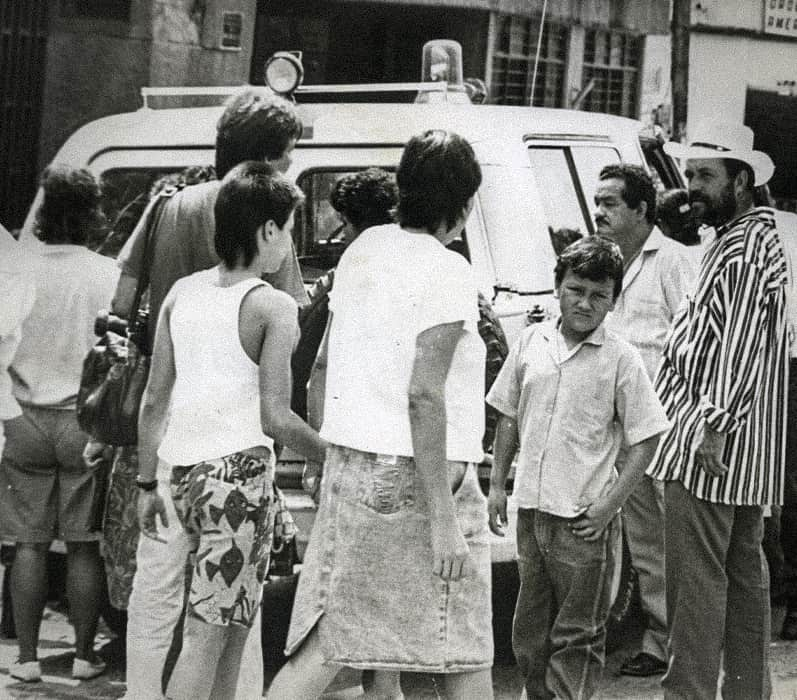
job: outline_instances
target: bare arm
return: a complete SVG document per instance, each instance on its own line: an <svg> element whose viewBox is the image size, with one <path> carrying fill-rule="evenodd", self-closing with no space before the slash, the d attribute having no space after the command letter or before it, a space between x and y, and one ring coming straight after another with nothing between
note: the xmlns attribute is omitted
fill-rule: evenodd
<svg viewBox="0 0 797 700"><path fill-rule="evenodd" d="M455 349L462 333L463 322L454 322L429 328L418 335L416 341L415 356L409 388L409 411L414 457L420 481L427 494L430 506L433 558L433 572L445 579L459 580L469 551L456 519L454 502L449 483L446 448L446 427L445 384Z"/></svg>
<svg viewBox="0 0 797 700"><path fill-rule="evenodd" d="M125 272L121 272L111 304L111 312L120 318L131 319L132 309L138 282L136 277Z"/></svg>
<svg viewBox="0 0 797 700"><path fill-rule="evenodd" d="M635 488L643 476L656 451L660 436L654 435L630 447L627 456L624 466L618 478L610 488L590 505L584 513L574 520L571 529L578 536L588 541L593 541L598 539Z"/></svg>
<svg viewBox="0 0 797 700"><path fill-rule="evenodd" d="M272 292L258 295L257 300L265 324L259 362L261 420L262 430L276 441L298 451L306 457L316 461L323 461L326 448L326 444L313 429L291 410L291 352L297 336L296 303L282 293Z"/></svg>
<svg viewBox="0 0 797 700"><path fill-rule="evenodd" d="M504 533L503 527L508 524L507 509L507 499L505 487L506 480L519 444L517 420L501 413L497 426L493 454L493 465L490 476L490 485L488 501L489 525L492 532L503 537Z"/></svg>
<svg viewBox="0 0 797 700"><path fill-rule="evenodd" d="M163 304L157 325L148 381L145 389L139 414L138 437L138 476L141 481L156 481L158 460L157 450L165 432L170 399L175 380L175 370L173 344L170 331L170 316L174 301L174 296L170 293ZM164 503L157 489L153 491L143 491L139 492L138 509L139 524L143 535L163 542L157 533L156 515L159 515L164 526L168 525Z"/></svg>

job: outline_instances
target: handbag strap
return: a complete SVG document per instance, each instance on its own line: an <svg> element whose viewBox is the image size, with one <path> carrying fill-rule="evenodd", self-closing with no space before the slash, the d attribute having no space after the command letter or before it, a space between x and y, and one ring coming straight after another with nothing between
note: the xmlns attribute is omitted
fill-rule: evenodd
<svg viewBox="0 0 797 700"><path fill-rule="evenodd" d="M137 281L136 291L130 313L129 324L131 328L135 323L140 307L142 297L149 286L152 261L153 246L152 241L155 230L159 224L165 202L185 186L182 185L165 187L155 196L155 200L149 208L145 225L145 239L142 270Z"/></svg>

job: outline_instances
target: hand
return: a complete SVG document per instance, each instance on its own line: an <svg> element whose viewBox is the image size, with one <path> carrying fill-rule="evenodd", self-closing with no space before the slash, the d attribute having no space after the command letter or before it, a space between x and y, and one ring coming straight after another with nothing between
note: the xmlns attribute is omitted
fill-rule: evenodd
<svg viewBox="0 0 797 700"><path fill-rule="evenodd" d="M165 539L159 536L158 532L156 516L159 516L163 527L168 527L168 520L164 502L157 490L153 491L140 491L138 495L137 510L137 515L139 527L142 534L149 538L159 542L166 543Z"/></svg>
<svg viewBox="0 0 797 700"><path fill-rule="evenodd" d="M487 504L489 519L489 527L492 532L499 536L505 536L504 527L508 525L507 508L507 498L506 491L501 488L490 487Z"/></svg>
<svg viewBox="0 0 797 700"><path fill-rule="evenodd" d="M698 445L695 452L695 464L701 468L709 475L715 477L719 477L725 474L728 470L728 466L721 462L727 438L726 434L718 432L705 424L701 442Z"/></svg>
<svg viewBox="0 0 797 700"><path fill-rule="evenodd" d="M469 550L465 539L456 520L452 519L451 524L447 526L443 523L432 522L433 573L445 580L459 581L465 570L466 561L469 555Z"/></svg>
<svg viewBox="0 0 797 700"><path fill-rule="evenodd" d="M113 446L104 443L93 439L89 439L84 448L82 455L85 465L90 468L96 468L104 461L108 461L113 458L114 450Z"/></svg>
<svg viewBox="0 0 797 700"><path fill-rule="evenodd" d="M595 501L582 513L571 522L570 528L573 534L589 542L598 541L617 513L617 508L606 496L602 496Z"/></svg>
<svg viewBox="0 0 797 700"><path fill-rule="evenodd" d="M305 463L302 476L302 488L310 494L316 506L319 506L320 496L320 487L323 474L323 464L319 462L307 459Z"/></svg>

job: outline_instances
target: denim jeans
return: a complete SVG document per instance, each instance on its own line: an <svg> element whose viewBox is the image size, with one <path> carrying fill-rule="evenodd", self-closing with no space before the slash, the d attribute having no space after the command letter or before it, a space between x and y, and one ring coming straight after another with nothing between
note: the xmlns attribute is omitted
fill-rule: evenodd
<svg viewBox="0 0 797 700"><path fill-rule="evenodd" d="M558 697L576 700L590 697L596 692L605 664L606 623L611 605L611 583L615 567L615 544L621 533L619 516L614 519L596 542L587 542L570 532L571 520L532 509L519 509L517 529L520 587L513 623L513 646L529 700Z"/></svg>

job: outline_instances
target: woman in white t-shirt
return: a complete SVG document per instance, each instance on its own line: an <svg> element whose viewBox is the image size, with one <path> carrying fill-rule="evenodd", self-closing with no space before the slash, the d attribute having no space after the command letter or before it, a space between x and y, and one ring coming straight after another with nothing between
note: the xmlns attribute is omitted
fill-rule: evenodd
<svg viewBox="0 0 797 700"><path fill-rule="evenodd" d="M138 517L142 536L160 540L174 558L183 564L189 551L194 551L195 561L188 598L181 653L166 692L174 700L234 698L243 648L260 603L269 558L275 514L273 441L277 440L314 460L323 459L326 446L317 433L290 410L290 355L298 336L297 305L287 294L271 287L260 276L277 271L292 248L293 211L301 199L300 190L266 163L250 161L233 168L223 179L215 205L215 248L222 262L216 267L182 278L171 288L160 311L148 384L142 402L139 429ZM178 534L160 533L156 518L168 529L166 500L171 500L182 528ZM149 591L138 584L159 586L162 582L136 578L133 594L146 599ZM170 492L164 494L158 474L159 459L169 471Z"/></svg>
<svg viewBox="0 0 797 700"><path fill-rule="evenodd" d="M330 300L330 320L310 385L308 410L312 423L323 421L321 436L329 441L318 512L299 582L286 649L292 658L270 687L269 698L318 698L340 665L384 670L445 673L450 696L492 698L490 670L493 656L490 599L490 562L485 498L477 482L476 465L482 458L484 367L485 347L478 334L477 289L467 260L444 247L461 234L482 176L471 147L460 136L443 131L429 131L408 141L398 169L397 223L367 229L348 247L338 266ZM397 683L391 696L401 697Z"/></svg>

